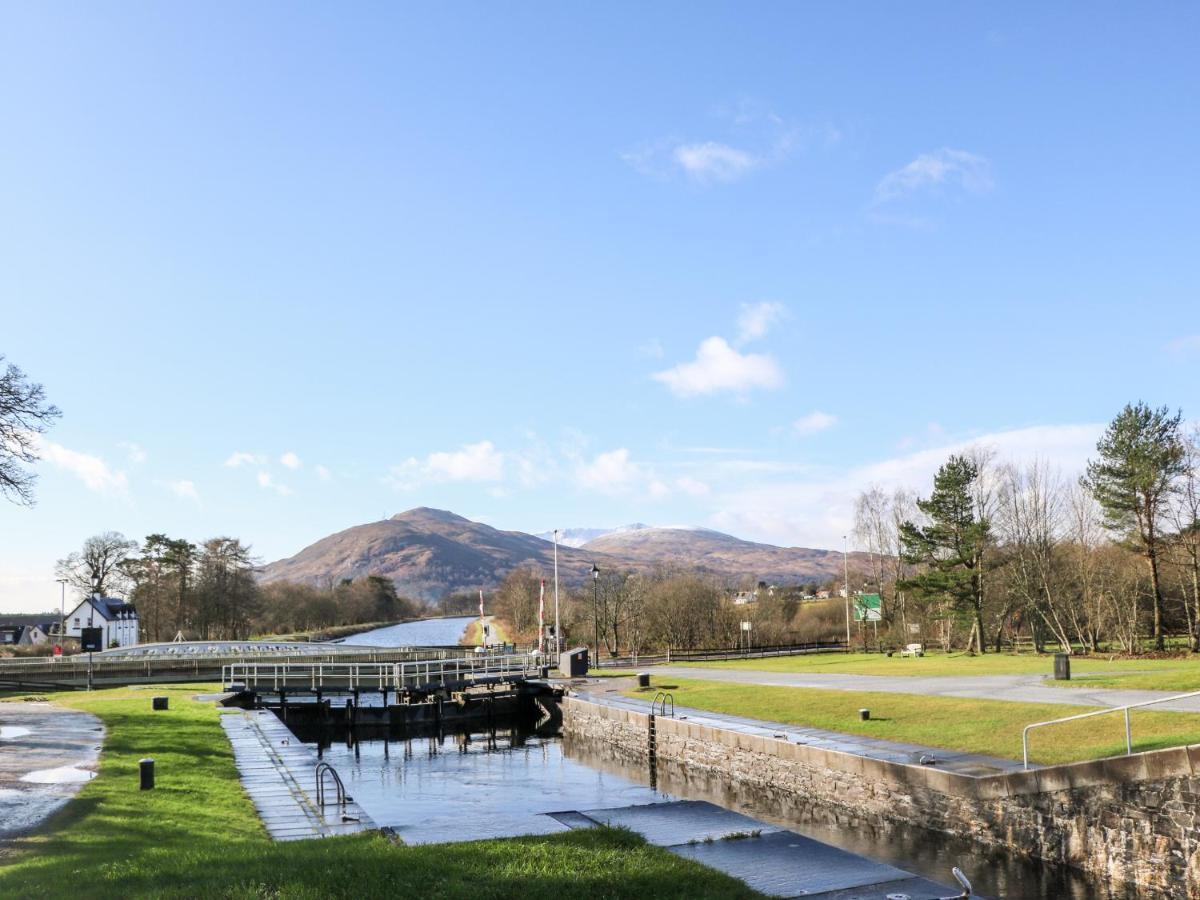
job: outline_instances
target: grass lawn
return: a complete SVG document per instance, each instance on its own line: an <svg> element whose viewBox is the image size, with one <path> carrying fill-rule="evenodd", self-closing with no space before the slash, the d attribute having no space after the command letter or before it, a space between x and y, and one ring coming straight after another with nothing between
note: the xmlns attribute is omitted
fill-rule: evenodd
<svg viewBox="0 0 1200 900"><path fill-rule="evenodd" d="M672 684L659 684L647 690L629 689L625 695L646 699L659 690L671 690L677 705L754 718L1017 760L1022 758L1021 736L1024 725L1090 711L1088 707L913 695L737 684L674 678ZM1041 763L1064 763L1125 753L1123 716L1115 714L1055 726L1031 734L1031 760ZM1200 742L1200 714L1138 711L1131 713L1135 752ZM858 716L859 708L870 708L871 719L863 723Z"/></svg>
<svg viewBox="0 0 1200 900"><path fill-rule="evenodd" d="M939 676L1036 674L1050 676L1053 670L1053 655L1013 654L986 654L979 656L931 652L922 657L888 657L882 654L828 653L708 662L685 662L677 665L702 668L724 668L793 673L837 673L894 676ZM1072 674L1122 678L1114 686L1136 686L1123 677L1123 673L1139 678L1138 688L1173 690L1180 684L1190 685L1179 689L1200 689L1200 655L1150 659L1133 658L1113 659L1106 655L1071 657ZM1087 684L1099 685L1101 680L1089 678Z"/></svg>
<svg viewBox="0 0 1200 900"><path fill-rule="evenodd" d="M108 731L97 777L35 835L15 842L0 858L0 897L107 897L368 898L373 897L490 898L560 898L565 893L592 898L747 898L760 896L740 882L647 844L632 833L610 829L575 831L553 836L416 847L398 846L375 834L291 843L271 843L239 784L231 752L214 707L191 700L196 685L54 694L55 701L102 717ZM148 754L157 760L157 789L138 791L137 760ZM151 694L169 694L170 712L150 712Z"/></svg>

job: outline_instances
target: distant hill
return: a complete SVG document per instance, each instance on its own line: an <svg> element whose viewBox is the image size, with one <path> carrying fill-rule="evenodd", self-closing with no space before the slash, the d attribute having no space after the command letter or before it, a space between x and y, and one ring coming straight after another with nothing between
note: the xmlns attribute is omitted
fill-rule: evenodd
<svg viewBox="0 0 1200 900"><path fill-rule="evenodd" d="M369 574L392 578L401 594L421 600L435 600L449 593L496 587L511 569L528 563L539 567L549 576L553 567L553 545L543 537L515 531L502 531L443 510L416 508L384 520L348 528L320 540L291 557L266 565L261 574L263 581L284 580L321 584ZM839 578L843 569L841 552L775 546L750 542L707 529L656 528L639 525L604 531L577 548L561 540L558 550L560 581L568 586L585 583L592 564L650 572L660 569L684 570L734 580L752 578L785 585ZM561 535L579 538L590 529L569 529ZM851 554L852 565L863 554Z"/></svg>
<svg viewBox="0 0 1200 900"><path fill-rule="evenodd" d="M686 569L732 578L752 578L770 583L790 585L802 582L821 582L842 577L844 568L841 551L781 547L743 540L720 532L701 528L643 528L637 530L615 531L591 540L583 546L585 550L621 559L638 566ZM855 552L850 554L851 570L865 568L868 563L866 554Z"/></svg>

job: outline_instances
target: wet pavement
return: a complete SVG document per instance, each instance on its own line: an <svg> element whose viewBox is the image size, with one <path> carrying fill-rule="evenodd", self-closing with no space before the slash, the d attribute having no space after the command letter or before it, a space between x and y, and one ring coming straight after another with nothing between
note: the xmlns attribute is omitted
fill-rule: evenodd
<svg viewBox="0 0 1200 900"><path fill-rule="evenodd" d="M104 734L100 721L90 714L54 706L48 703L9 701L0 703L0 844L31 829L67 803L94 774Z"/></svg>
<svg viewBox="0 0 1200 900"><path fill-rule="evenodd" d="M895 763L921 765L965 775L983 776L1024 770L1023 764L1018 761L842 733L808 727L710 712L681 706L675 708L676 718L702 725L708 725L742 733L773 738ZM602 683L576 686L572 689L588 700L606 705L646 712L651 710L651 701L622 696L620 692L634 683L607 679Z"/></svg>

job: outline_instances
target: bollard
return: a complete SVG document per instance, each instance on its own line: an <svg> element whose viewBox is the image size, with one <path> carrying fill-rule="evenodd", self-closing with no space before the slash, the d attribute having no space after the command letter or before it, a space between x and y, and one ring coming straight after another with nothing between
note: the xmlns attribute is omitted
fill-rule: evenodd
<svg viewBox="0 0 1200 900"><path fill-rule="evenodd" d="M157 711L163 711L168 710L169 702L169 698L165 696L157 696L152 698L152 710Z"/></svg>
<svg viewBox="0 0 1200 900"><path fill-rule="evenodd" d="M1058 653L1054 655L1054 680L1071 680L1070 667L1070 656L1064 653Z"/></svg>
<svg viewBox="0 0 1200 900"><path fill-rule="evenodd" d="M149 790L154 788L155 784L155 762L153 758L144 758L139 760L140 786L140 790Z"/></svg>
<svg viewBox="0 0 1200 900"><path fill-rule="evenodd" d="M648 672L643 672L637 674L638 686L642 688L647 688L650 686L651 674Z"/></svg>
<svg viewBox="0 0 1200 900"><path fill-rule="evenodd" d="M869 709L864 708L859 710L860 720L865 721L869 720L870 716L870 713Z"/></svg>

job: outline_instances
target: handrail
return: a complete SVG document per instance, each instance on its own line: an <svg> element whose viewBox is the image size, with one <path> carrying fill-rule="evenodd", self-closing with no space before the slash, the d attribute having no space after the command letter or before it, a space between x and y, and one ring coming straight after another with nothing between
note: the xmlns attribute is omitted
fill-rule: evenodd
<svg viewBox="0 0 1200 900"><path fill-rule="evenodd" d="M348 683L350 688L399 689L419 684L451 680L473 681L487 676L525 674L538 671L545 663L541 656L522 654L502 656L488 655L477 658L452 657L433 660L386 663L295 662L281 663L258 662L226 664L221 670L223 686L241 682L248 686L263 683L271 684L273 690L301 687L312 689L328 680Z"/></svg>
<svg viewBox="0 0 1200 900"><path fill-rule="evenodd" d="M325 806L325 775L332 775L336 792L337 804L344 808L347 804L347 797L344 785L340 777L332 765L327 762L320 762L315 766L314 776L316 780L317 805L322 808Z"/></svg>
<svg viewBox="0 0 1200 900"><path fill-rule="evenodd" d="M667 715L667 704L670 703L670 710L669 717L674 718L675 714L675 706L672 692L659 691L652 702L651 715ZM659 705L661 698L661 709Z"/></svg>
<svg viewBox="0 0 1200 900"><path fill-rule="evenodd" d="M1124 712L1126 744L1126 755L1132 755L1131 725L1129 711L1133 709L1200 696L1200 690L1181 694L1079 714L1027 725L1023 730L1022 736L1024 769L1029 770L1029 733L1033 729L1066 722L1120 712Z"/></svg>

